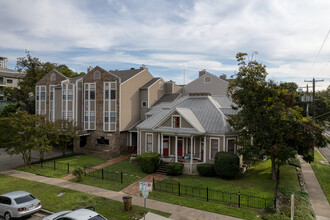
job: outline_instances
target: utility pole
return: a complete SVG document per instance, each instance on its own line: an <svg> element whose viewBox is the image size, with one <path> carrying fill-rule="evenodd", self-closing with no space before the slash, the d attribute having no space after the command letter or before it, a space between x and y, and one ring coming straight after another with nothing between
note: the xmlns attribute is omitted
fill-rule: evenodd
<svg viewBox="0 0 330 220"><path fill-rule="evenodd" d="M312 82L313 84L313 98L312 103L313 101L313 120L315 124L315 83L317 82L321 82L325 81L323 79L317 80L313 77L313 80L304 80L304 82ZM314 160L314 147L312 151L313 157Z"/></svg>

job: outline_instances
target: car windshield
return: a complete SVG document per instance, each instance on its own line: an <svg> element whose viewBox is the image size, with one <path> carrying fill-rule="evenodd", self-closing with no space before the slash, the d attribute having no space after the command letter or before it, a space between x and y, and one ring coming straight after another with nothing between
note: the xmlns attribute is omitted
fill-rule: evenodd
<svg viewBox="0 0 330 220"><path fill-rule="evenodd" d="M14 199L17 204L20 204L31 201L35 199L35 197L30 194L28 195L27 195L20 197Z"/></svg>
<svg viewBox="0 0 330 220"><path fill-rule="evenodd" d="M105 218L100 215L96 215L98 216L95 216L89 219L90 220L107 220Z"/></svg>

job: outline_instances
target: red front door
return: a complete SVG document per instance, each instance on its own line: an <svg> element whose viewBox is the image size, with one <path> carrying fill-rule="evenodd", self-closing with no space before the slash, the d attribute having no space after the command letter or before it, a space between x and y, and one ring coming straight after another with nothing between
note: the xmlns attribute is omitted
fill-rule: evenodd
<svg viewBox="0 0 330 220"><path fill-rule="evenodd" d="M201 156L200 160L205 160L203 159L204 157L204 153L202 148L201 152Z"/></svg>
<svg viewBox="0 0 330 220"><path fill-rule="evenodd" d="M169 140L163 140L163 156L168 156L169 154Z"/></svg>
<svg viewBox="0 0 330 220"><path fill-rule="evenodd" d="M182 151L183 153L183 140L180 140L179 138L177 145L178 148L177 149L178 153L177 151L178 156L183 156Z"/></svg>

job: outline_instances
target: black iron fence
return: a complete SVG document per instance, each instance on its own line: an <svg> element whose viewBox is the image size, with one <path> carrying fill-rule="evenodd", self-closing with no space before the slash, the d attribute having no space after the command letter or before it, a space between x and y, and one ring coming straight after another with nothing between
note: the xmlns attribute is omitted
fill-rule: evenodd
<svg viewBox="0 0 330 220"><path fill-rule="evenodd" d="M70 173L70 165L69 163L65 163L59 162L55 160L51 161L42 161L41 159L40 164L41 168L46 168L56 170L60 170L67 173Z"/></svg>
<svg viewBox="0 0 330 220"><path fill-rule="evenodd" d="M167 192L179 196L183 196L202 199L206 200L208 202L219 202L236 205L239 207L243 206L252 208L263 209L267 207L273 207L273 198L267 198L250 195L242 194L240 192L236 193L227 192L219 190L217 190L207 187L206 188L186 185L180 183L168 182L164 181L156 182L153 179L153 186L155 191Z"/></svg>
<svg viewBox="0 0 330 220"><path fill-rule="evenodd" d="M121 171L112 171L101 169L97 169L90 167L89 167L86 165L84 165L85 176L89 176L93 177L98 178L115 181L118 182L123 183L123 172Z"/></svg>

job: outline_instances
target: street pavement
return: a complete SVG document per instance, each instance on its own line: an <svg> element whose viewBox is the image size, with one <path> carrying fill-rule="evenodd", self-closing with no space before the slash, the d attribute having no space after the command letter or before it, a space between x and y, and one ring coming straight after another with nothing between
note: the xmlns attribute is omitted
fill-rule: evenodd
<svg viewBox="0 0 330 220"><path fill-rule="evenodd" d="M24 162L22 158L21 154L17 155L13 155L11 156L6 153L4 149L0 148L0 171L10 170L10 169L24 165ZM54 149L53 151L49 153L45 153L45 159L55 157L62 155L62 151L58 149ZM37 151L33 151L32 154L32 158L35 158L33 159L38 160L37 158L39 158L39 154Z"/></svg>
<svg viewBox="0 0 330 220"><path fill-rule="evenodd" d="M326 160L330 163L330 144L327 144L329 145L325 148L319 148L320 153L324 156ZM326 130L325 132L326 136L330 138L330 130Z"/></svg>

